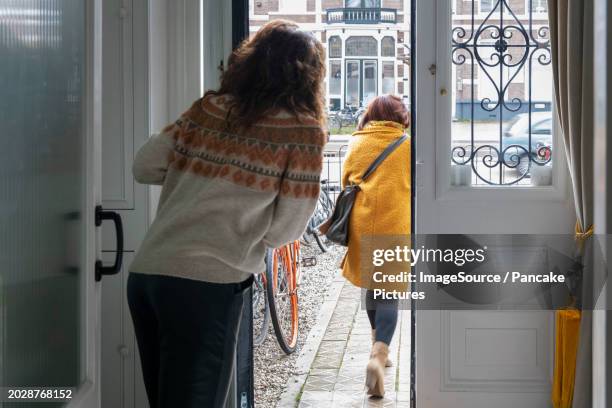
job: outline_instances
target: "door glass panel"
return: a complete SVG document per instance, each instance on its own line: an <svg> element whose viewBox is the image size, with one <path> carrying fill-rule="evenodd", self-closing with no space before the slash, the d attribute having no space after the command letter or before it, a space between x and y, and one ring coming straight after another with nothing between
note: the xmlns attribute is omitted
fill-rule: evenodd
<svg viewBox="0 0 612 408"><path fill-rule="evenodd" d="M394 73L394 67L395 63L391 61L385 61L381 63L383 68L382 77L382 90L383 94L394 94L394 86L395 82Z"/></svg>
<svg viewBox="0 0 612 408"><path fill-rule="evenodd" d="M553 146L552 121L552 100L553 90L548 15L534 12L544 7L536 0L524 2L510 2L501 0L453 2L451 31L449 42L452 78L451 123L451 183L460 186L546 186L552 184ZM536 128L539 123L548 124L548 129Z"/></svg>
<svg viewBox="0 0 612 408"><path fill-rule="evenodd" d="M346 66L346 98L345 96L346 105L355 107L359 105L360 97L359 99L360 89L360 74L359 61L347 61Z"/></svg>
<svg viewBox="0 0 612 408"><path fill-rule="evenodd" d="M83 214L85 195L84 105L83 101L85 73L85 2L81 0L0 0L0 54L2 58L0 65L0 132L3 142L0 164L0 321L0 386L47 386L76 387L84 380L83 359L81 353L82 303L83 299L85 223ZM25 405L0 404L4 407Z"/></svg>
<svg viewBox="0 0 612 408"><path fill-rule="evenodd" d="M362 105L365 106L377 95L377 61L363 61L363 100Z"/></svg>
<svg viewBox="0 0 612 408"><path fill-rule="evenodd" d="M330 61L329 84L329 91L330 95L341 95L341 60Z"/></svg>

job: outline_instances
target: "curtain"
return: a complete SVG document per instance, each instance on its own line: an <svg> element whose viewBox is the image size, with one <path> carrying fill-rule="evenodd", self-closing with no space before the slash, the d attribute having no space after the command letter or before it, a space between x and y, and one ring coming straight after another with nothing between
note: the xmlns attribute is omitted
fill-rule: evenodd
<svg viewBox="0 0 612 408"><path fill-rule="evenodd" d="M561 128L567 161L570 174L577 218L576 228L577 250L580 256L586 240L592 232L593 210L593 9L593 0L548 0L553 74L555 93L555 104ZM592 311L563 310L557 312L556 320L558 324L555 357L555 376L553 380L553 404L556 408L579 407L591 407L592 365ZM583 290L587 290L591 285L583 285Z"/></svg>

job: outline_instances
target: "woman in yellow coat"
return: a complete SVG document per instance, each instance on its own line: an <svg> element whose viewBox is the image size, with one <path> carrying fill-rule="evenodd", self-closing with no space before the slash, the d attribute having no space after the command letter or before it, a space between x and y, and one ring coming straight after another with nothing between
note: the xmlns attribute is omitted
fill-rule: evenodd
<svg viewBox="0 0 612 408"><path fill-rule="evenodd" d="M348 250L342 262L343 276L356 286L366 289L366 308L372 331L373 348L367 368L366 384L369 394L380 397L384 396L384 366L391 366L388 358L389 346L396 327L398 314L398 300L377 299L372 288L376 285L372 282L373 268L370 261L368 265L360 265L363 260L371 260L371 249L368 244L364 249L362 240L366 240L374 236L389 236L392 241L398 236L407 237L411 231L411 154L410 141L406 140L394 151L389 155L367 180L362 182L362 176L370 164L392 143L405 134L409 125L409 112L398 96L384 95L374 99L370 104L350 142L347 156L343 168L342 181L343 187L349 184L359 184L360 190L356 197L349 224L349 239ZM371 245L378 245L380 240L376 239Z"/></svg>

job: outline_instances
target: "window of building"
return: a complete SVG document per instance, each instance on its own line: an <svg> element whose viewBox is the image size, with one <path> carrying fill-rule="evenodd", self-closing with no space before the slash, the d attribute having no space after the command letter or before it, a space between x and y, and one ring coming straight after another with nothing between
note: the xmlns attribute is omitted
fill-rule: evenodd
<svg viewBox="0 0 612 408"><path fill-rule="evenodd" d="M330 60L329 79L329 95L339 95L342 93L341 86L341 70L342 64L340 60Z"/></svg>
<svg viewBox="0 0 612 408"><path fill-rule="evenodd" d="M395 94L395 84L394 67L395 63L392 61L382 61L382 94Z"/></svg>
<svg viewBox="0 0 612 408"><path fill-rule="evenodd" d="M547 0L527 0L528 4L528 8L530 3L531 7L531 10L535 13L547 13L548 11L548 4Z"/></svg>
<svg viewBox="0 0 612 408"><path fill-rule="evenodd" d="M483 13L488 13L492 11L494 4L494 0L481 0L480 3L480 12Z"/></svg>
<svg viewBox="0 0 612 408"><path fill-rule="evenodd" d="M378 45L376 40L374 37L362 36L351 36L346 41L346 56L378 56Z"/></svg>
<svg viewBox="0 0 612 408"><path fill-rule="evenodd" d="M395 42L394 38L390 36L387 36L382 38L381 45L381 53L383 57L394 57L395 55Z"/></svg>
<svg viewBox="0 0 612 408"><path fill-rule="evenodd" d="M328 46L329 50L329 57L332 58L341 58L342 56L342 41L340 37L338 36L333 36L329 38Z"/></svg>
<svg viewBox="0 0 612 408"><path fill-rule="evenodd" d="M380 8L381 6L381 1L379 0L346 0L345 3L345 7L350 8Z"/></svg>

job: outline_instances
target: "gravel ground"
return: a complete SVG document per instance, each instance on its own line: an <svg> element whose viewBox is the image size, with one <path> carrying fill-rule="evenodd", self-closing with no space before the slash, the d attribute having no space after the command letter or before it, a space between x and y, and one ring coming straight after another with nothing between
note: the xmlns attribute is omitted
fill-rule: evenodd
<svg viewBox="0 0 612 408"><path fill-rule="evenodd" d="M315 323L318 312L338 268L346 248L338 246L330 246L327 253L322 253L314 241L311 247L302 244L302 253L303 257L317 256L317 265L304 268L299 293L299 327L298 348L292 355L286 356L277 344L271 323L267 339L254 350L255 400L255 407L260 408L274 408L277 402L285 388L287 380L295 373L295 366L297 358L310 330Z"/></svg>

